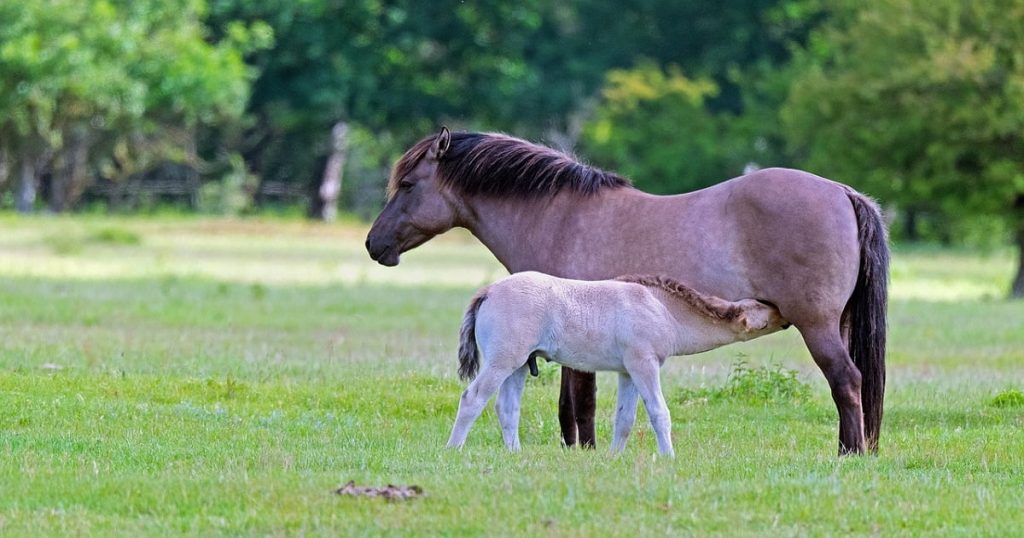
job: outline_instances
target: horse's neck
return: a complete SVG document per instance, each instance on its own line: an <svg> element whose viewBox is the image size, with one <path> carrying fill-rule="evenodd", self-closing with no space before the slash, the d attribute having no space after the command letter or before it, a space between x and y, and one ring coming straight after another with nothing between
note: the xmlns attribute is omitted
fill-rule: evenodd
<svg viewBox="0 0 1024 538"><path fill-rule="evenodd" d="M654 197L631 188L611 189L588 196L571 193L562 193L549 198L521 199L502 199L476 198L465 202L472 217L463 223L496 257L511 272L534 270L558 276L587 279L612 277L618 274L601 274L601 270L586 265L593 262L573 253L599 253L609 249L620 251L614 243L624 241L629 232L622 227L623 208L633 211ZM598 236L603 244L597 245L591 244Z"/></svg>

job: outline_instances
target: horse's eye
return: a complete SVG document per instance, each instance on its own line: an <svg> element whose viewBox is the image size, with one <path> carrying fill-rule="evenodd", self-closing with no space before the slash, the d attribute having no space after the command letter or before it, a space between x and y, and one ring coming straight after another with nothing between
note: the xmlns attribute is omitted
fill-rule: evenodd
<svg viewBox="0 0 1024 538"><path fill-rule="evenodd" d="M400 189L404 191L408 191L410 190L414 187L414 183L407 181L402 181L399 186Z"/></svg>

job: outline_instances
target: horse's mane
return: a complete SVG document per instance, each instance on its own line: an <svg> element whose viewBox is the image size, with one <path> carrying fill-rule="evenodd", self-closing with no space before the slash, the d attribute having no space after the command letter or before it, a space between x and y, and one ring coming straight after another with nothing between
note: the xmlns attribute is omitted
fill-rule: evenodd
<svg viewBox="0 0 1024 538"><path fill-rule="evenodd" d="M659 275L626 275L615 278L614 280L639 284L651 288L659 289L695 308L698 312L708 317L729 322L735 321L743 312L742 308L735 303L710 295L702 293L678 281L668 277Z"/></svg>
<svg viewBox="0 0 1024 538"><path fill-rule="evenodd" d="M450 147L438 163L438 176L442 184L463 194L521 198L533 198L551 196L563 190L589 196L604 188L618 188L632 185L628 179L581 162L572 156L554 149L502 134L453 132ZM419 141L402 156L394 167L388 185L388 197L393 196L401 179L411 172L428 153L438 135L432 135Z"/></svg>

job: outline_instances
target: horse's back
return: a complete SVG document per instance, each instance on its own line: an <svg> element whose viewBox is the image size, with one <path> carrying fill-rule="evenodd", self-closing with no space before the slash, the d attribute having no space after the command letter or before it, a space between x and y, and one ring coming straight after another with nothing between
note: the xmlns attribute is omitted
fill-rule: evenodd
<svg viewBox="0 0 1024 538"><path fill-rule="evenodd" d="M798 310L814 310L814 314L842 310L851 294L857 278L860 250L856 215L849 198L849 187L803 171L771 167L732 179L708 188L677 196L650 197L642 212L653 239L638 244L635 258L647 260L663 268L663 272L699 289L731 300L753 297L775 303L789 317L802 315Z"/></svg>

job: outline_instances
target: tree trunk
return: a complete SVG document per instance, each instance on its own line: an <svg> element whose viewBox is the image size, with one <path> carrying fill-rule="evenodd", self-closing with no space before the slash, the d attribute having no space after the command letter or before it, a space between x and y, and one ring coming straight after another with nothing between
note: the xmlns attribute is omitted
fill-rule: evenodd
<svg viewBox="0 0 1024 538"><path fill-rule="evenodd" d="M920 236L918 221L918 211L912 208L907 208L904 213L905 215L905 236L908 241L914 243L920 241L921 237Z"/></svg>
<svg viewBox="0 0 1024 538"><path fill-rule="evenodd" d="M15 203L17 211L21 213L31 213L34 209L37 190L37 185L36 168L32 159L28 157L21 157L19 176L20 182Z"/></svg>
<svg viewBox="0 0 1024 538"><path fill-rule="evenodd" d="M1018 194L1015 201L1013 214L1015 234L1015 240L1018 252L1018 267L1016 275L1011 288L1011 298L1024 298L1024 194Z"/></svg>
<svg viewBox="0 0 1024 538"><path fill-rule="evenodd" d="M66 136L67 142L59 158L53 167L49 193L49 209L54 212L62 212L67 210L77 201L84 189L87 175L88 143L87 139L88 133L84 128L77 127L70 130Z"/></svg>
<svg viewBox="0 0 1024 538"><path fill-rule="evenodd" d="M10 170L10 162L8 158L8 154L6 149L0 146L0 193L2 193L9 178Z"/></svg>
<svg viewBox="0 0 1024 538"><path fill-rule="evenodd" d="M338 199L341 193L344 166L347 154L347 135L348 127L345 122L337 122L332 129L332 152L327 161L319 191L319 195L322 203L319 218L329 222L336 219L338 210Z"/></svg>

